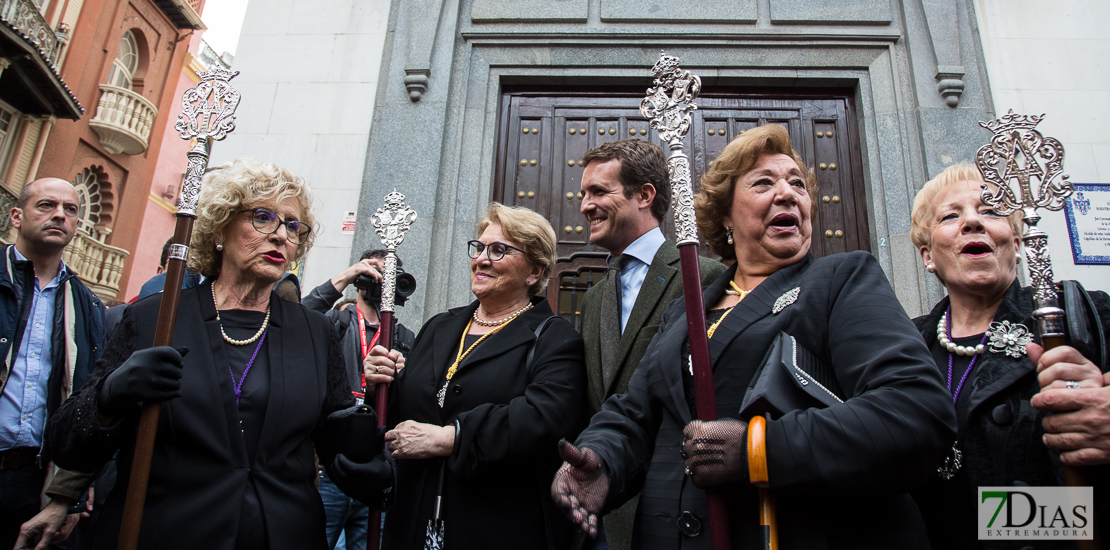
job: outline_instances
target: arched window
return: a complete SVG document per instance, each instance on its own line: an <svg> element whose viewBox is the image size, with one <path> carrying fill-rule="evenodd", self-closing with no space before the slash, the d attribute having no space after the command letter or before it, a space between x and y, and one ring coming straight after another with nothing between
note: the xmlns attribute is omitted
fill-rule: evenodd
<svg viewBox="0 0 1110 550"><path fill-rule="evenodd" d="M101 193L100 184L96 173L89 168L85 168L75 177L74 186L78 193L79 197L78 227L91 237L99 239L99 233L96 227L101 221Z"/></svg>
<svg viewBox="0 0 1110 550"><path fill-rule="evenodd" d="M132 76L138 67L139 57L139 51L137 42L133 33L129 30L124 32L120 39L118 55L113 61L108 80L108 84L128 89L132 89Z"/></svg>

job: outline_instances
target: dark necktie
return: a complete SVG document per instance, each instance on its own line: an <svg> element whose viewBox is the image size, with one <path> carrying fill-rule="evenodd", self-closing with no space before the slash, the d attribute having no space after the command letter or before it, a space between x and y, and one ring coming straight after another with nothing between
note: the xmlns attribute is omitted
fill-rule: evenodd
<svg viewBox="0 0 1110 550"><path fill-rule="evenodd" d="M616 367L615 363L622 333L621 322L622 311L621 292L621 272L627 260L627 256L621 255L610 259L602 298L602 311L600 327L601 343L601 356L603 381L607 383Z"/></svg>

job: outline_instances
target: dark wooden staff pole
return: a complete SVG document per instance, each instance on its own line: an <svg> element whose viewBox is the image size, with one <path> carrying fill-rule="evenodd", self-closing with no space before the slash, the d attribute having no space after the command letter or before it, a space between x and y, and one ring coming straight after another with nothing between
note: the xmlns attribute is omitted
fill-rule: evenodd
<svg viewBox="0 0 1110 550"><path fill-rule="evenodd" d="M385 206L377 210L371 217L371 222L386 249L382 277L381 305L379 313L379 342L392 350L393 345L394 319L396 288L397 262L396 249L403 241L406 233L411 225L417 218L417 213L404 204L404 196L395 190L385 197ZM375 410L379 428L385 427L387 418L389 384L379 384L375 391ZM368 550L378 550L381 536L381 512L372 512L369 516L367 543Z"/></svg>
<svg viewBox="0 0 1110 550"><path fill-rule="evenodd" d="M668 160L669 179L672 189L672 201L683 284L683 290L691 357L697 416L701 420L711 421L718 418L710 360L698 254L698 238L688 157L683 152L683 142L691 123L690 112L697 108L693 102L698 96L701 86L700 77L680 68L679 59L662 52L653 69L654 81L639 109L672 152ZM715 490L706 491L711 541L713 550L725 550L731 548L728 518L723 496Z"/></svg>
<svg viewBox="0 0 1110 550"><path fill-rule="evenodd" d="M234 127L234 113L239 101L239 94L228 82L239 73L219 68L201 75L201 82L195 87L186 91L183 97L183 110L175 126L183 140L197 140L187 155L188 163L170 251L153 346L170 346L172 342L182 283L187 265L189 247L202 178L207 167L212 141L223 139ZM133 462L129 479L117 549L122 550L136 550L138 543L161 404L151 403L143 406L138 424Z"/></svg>
<svg viewBox="0 0 1110 550"><path fill-rule="evenodd" d="M1034 128L1045 116L1015 115L1011 109L1007 114L993 121L979 123L994 134L990 142L977 151L976 163L984 179L982 203L995 209L999 215L1008 216L1022 209L1025 230L1022 236L1034 299L1036 330L1046 351L1065 344L1065 311L1060 307L1054 280L1046 233L1036 226L1040 219L1038 208L1057 211L1063 208L1066 198L1073 193L1074 187L1063 170L1064 148L1058 140L1044 136ZM1093 539L1076 541L1077 550L1102 550L1096 514L1098 510L1093 510L1090 517ZM1082 470L1064 465L1063 470L1066 485L1073 487L1092 487ZM1039 188L1034 188L1034 182L1039 183Z"/></svg>

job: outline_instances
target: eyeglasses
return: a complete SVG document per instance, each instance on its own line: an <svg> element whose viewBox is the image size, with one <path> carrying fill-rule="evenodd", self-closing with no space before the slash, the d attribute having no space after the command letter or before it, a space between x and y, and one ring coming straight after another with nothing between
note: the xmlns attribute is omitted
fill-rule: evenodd
<svg viewBox="0 0 1110 550"><path fill-rule="evenodd" d="M468 250L469 256L473 259L478 259L484 251L491 262L501 261L510 249L524 254L523 250L501 242L495 242L487 244L477 240L472 240L468 242Z"/></svg>
<svg viewBox="0 0 1110 550"><path fill-rule="evenodd" d="M260 233L267 235L275 233L279 227L285 225L287 232L287 239L296 245L304 244L311 232L311 227L305 223L293 220L284 220L276 214L265 208L258 207L244 210L239 213L252 213L251 220L254 229Z"/></svg>

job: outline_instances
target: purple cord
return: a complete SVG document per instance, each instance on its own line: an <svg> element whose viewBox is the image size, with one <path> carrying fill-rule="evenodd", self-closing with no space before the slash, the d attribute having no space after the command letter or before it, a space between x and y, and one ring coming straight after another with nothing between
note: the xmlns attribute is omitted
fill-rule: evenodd
<svg viewBox="0 0 1110 550"><path fill-rule="evenodd" d="M974 365L979 355L975 354L961 378L953 395L953 403L956 404L960 392ZM952 383L954 354L949 351L947 387L951 393L952 390ZM949 306L946 313L946 334L949 340L952 341L951 324L951 306ZM985 333L979 345L983 345L987 341L988 333Z"/></svg>
<svg viewBox="0 0 1110 550"><path fill-rule="evenodd" d="M265 340L267 331L264 331L250 359L247 364L243 374L237 384L233 371L229 364L229 371L232 379L234 392L236 397L236 404L239 405L240 398L242 387L249 372Z"/></svg>

